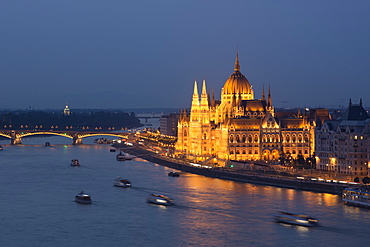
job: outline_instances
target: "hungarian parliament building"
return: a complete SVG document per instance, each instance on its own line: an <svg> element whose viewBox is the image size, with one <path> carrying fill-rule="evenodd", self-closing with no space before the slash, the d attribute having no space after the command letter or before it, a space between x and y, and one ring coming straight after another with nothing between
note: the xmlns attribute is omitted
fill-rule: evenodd
<svg viewBox="0 0 370 247"><path fill-rule="evenodd" d="M185 110L180 113L178 124L177 142L175 146L176 155L198 162L207 162L213 160L220 165L226 165L228 161L276 161L282 156L289 156L295 159L300 156L306 158L314 156L315 141L314 139L316 123L330 118L327 109L321 109L311 110L309 115L306 110L294 112L275 112L269 86L266 98L264 88L260 99L256 99L251 84L240 71L239 59L237 54L233 72L226 81L221 91L221 100L216 100L213 91L211 96L207 90L206 80L203 80L200 95L198 91L198 86L195 80L190 113Z"/></svg>

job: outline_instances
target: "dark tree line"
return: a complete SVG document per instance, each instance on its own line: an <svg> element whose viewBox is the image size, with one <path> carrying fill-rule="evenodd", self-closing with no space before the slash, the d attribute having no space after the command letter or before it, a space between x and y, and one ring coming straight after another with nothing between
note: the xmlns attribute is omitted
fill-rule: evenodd
<svg viewBox="0 0 370 247"><path fill-rule="evenodd" d="M52 129L57 130L67 130L65 129L81 130L85 129L94 130L98 129L101 130L119 130L123 128L132 128L142 126L139 119L135 117L135 113L129 113L117 111L113 112L107 111L87 112L81 113L72 113L69 115L65 115L61 113L57 113L40 111L31 111L27 112L8 112L0 115L0 129L33 129L48 130Z"/></svg>

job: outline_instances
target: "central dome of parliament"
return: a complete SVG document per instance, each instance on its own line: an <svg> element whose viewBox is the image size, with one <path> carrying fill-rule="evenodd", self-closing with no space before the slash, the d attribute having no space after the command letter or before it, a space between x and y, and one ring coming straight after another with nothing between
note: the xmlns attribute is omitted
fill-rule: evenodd
<svg viewBox="0 0 370 247"><path fill-rule="evenodd" d="M223 94L253 94L252 88L249 82L245 76L240 72L240 67L238 59L238 55L237 54L234 68L234 72L227 80L224 85L223 90Z"/></svg>

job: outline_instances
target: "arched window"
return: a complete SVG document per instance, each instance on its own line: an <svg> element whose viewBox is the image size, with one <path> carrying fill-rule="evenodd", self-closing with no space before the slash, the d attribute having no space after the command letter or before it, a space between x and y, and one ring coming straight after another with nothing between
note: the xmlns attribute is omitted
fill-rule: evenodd
<svg viewBox="0 0 370 247"><path fill-rule="evenodd" d="M184 130L184 137L187 137L187 130Z"/></svg>
<svg viewBox="0 0 370 247"><path fill-rule="evenodd" d="M307 134L304 135L304 140L305 142L309 142L309 139Z"/></svg>
<svg viewBox="0 0 370 247"><path fill-rule="evenodd" d="M207 138L207 133L204 133L203 135L203 139L206 140Z"/></svg>
<svg viewBox="0 0 370 247"><path fill-rule="evenodd" d="M234 136L232 135L230 135L230 143L233 143L234 141Z"/></svg>
<svg viewBox="0 0 370 247"><path fill-rule="evenodd" d="M290 135L286 135L286 142L290 142Z"/></svg>
<svg viewBox="0 0 370 247"><path fill-rule="evenodd" d="M248 137L248 142L251 143L252 143L252 136L250 134Z"/></svg>
<svg viewBox="0 0 370 247"><path fill-rule="evenodd" d="M245 143L246 141L246 136L244 135L242 135L242 142Z"/></svg>
<svg viewBox="0 0 370 247"><path fill-rule="evenodd" d="M258 135L255 135L254 140L254 141L256 144L259 140Z"/></svg>
<svg viewBox="0 0 370 247"><path fill-rule="evenodd" d="M238 135L236 135L236 142L239 143L240 143L240 136Z"/></svg>
<svg viewBox="0 0 370 247"><path fill-rule="evenodd" d="M298 142L301 143L303 139L301 134L299 135L298 136Z"/></svg>
<svg viewBox="0 0 370 247"><path fill-rule="evenodd" d="M295 143L296 141L296 136L294 135L292 135L292 142Z"/></svg>

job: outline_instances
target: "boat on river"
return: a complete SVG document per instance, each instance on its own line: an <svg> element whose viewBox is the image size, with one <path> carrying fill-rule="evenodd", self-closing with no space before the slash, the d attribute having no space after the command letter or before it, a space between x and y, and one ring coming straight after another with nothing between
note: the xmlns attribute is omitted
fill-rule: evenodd
<svg viewBox="0 0 370 247"><path fill-rule="evenodd" d="M147 198L147 202L150 203L154 204L167 206L174 205L174 200L166 196L157 194L150 194Z"/></svg>
<svg viewBox="0 0 370 247"><path fill-rule="evenodd" d="M364 188L359 188L355 187L357 188L345 188L343 191L342 196L342 200L345 204L362 207L370 208L370 191Z"/></svg>
<svg viewBox="0 0 370 247"><path fill-rule="evenodd" d="M82 191L75 196L75 200L77 203L86 204L91 204L92 202L90 195L84 193L84 191Z"/></svg>
<svg viewBox="0 0 370 247"><path fill-rule="evenodd" d="M307 215L296 213L285 211L279 211L278 214L274 215L274 219L276 222L288 224L293 225L304 226L309 227L318 226L318 220L314 218Z"/></svg>
<svg viewBox="0 0 370 247"><path fill-rule="evenodd" d="M80 166L79 160L77 159L72 159L71 162L71 166Z"/></svg>
<svg viewBox="0 0 370 247"><path fill-rule="evenodd" d="M3 149L3 148L0 144L0 151L4 150Z"/></svg>
<svg viewBox="0 0 370 247"><path fill-rule="evenodd" d="M128 154L121 151L120 152L120 153L116 155L116 160L119 161L132 160L132 156Z"/></svg>
<svg viewBox="0 0 370 247"><path fill-rule="evenodd" d="M122 179L121 177L117 177L119 178L115 179L114 186L119 187L128 188L126 187L131 187L131 183L130 181L126 179Z"/></svg>
<svg viewBox="0 0 370 247"><path fill-rule="evenodd" d="M180 175L180 173L176 172L170 172L169 171L168 176L175 177L179 177Z"/></svg>

